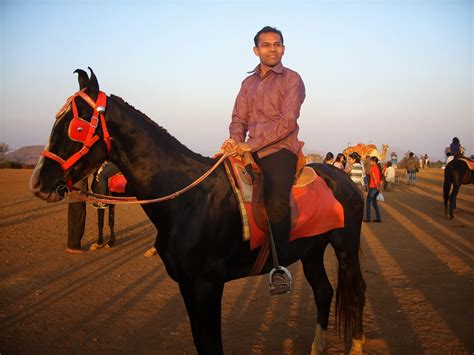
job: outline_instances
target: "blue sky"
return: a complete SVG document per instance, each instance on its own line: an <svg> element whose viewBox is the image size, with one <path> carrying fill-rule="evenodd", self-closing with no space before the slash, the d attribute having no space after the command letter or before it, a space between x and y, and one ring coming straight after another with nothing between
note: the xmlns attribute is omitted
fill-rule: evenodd
<svg viewBox="0 0 474 355"><path fill-rule="evenodd" d="M340 152L350 143L371 142L438 157L454 136L458 136L469 154L474 154L473 91L473 1L467 1L221 1L44 1L0 0L1 69L0 74L0 140L14 149L27 145L46 143L58 108L78 89L75 69L92 66L105 93L119 95L161 125L191 149L207 155L216 150L227 136L232 108L241 82L258 61L252 51L254 34L263 26L272 25L283 31L286 48L283 63L301 74L306 86L306 98L299 121L301 138L308 150Z"/></svg>

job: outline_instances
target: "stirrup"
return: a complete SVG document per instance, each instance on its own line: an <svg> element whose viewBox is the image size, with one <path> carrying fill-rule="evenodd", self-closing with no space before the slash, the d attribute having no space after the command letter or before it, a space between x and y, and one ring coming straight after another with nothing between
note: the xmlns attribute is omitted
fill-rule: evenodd
<svg viewBox="0 0 474 355"><path fill-rule="evenodd" d="M290 272L285 267L279 266L272 269L269 274L269 291L272 296L274 295L285 294L291 293L292 289L292 277ZM281 281L276 282L272 283L273 276L275 272L282 274Z"/></svg>

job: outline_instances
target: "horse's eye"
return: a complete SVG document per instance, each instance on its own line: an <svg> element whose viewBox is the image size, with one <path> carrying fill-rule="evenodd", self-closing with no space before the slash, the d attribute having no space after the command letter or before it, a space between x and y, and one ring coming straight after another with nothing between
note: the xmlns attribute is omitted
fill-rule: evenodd
<svg viewBox="0 0 474 355"><path fill-rule="evenodd" d="M83 128L82 127L78 127L77 130L78 132L82 132Z"/></svg>

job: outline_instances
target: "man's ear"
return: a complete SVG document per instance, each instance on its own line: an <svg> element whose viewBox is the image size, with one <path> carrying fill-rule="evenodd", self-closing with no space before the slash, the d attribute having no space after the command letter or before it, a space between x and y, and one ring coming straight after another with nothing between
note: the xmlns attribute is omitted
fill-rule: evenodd
<svg viewBox="0 0 474 355"><path fill-rule="evenodd" d="M259 56L259 49L257 47L253 47L254 54L257 56Z"/></svg>

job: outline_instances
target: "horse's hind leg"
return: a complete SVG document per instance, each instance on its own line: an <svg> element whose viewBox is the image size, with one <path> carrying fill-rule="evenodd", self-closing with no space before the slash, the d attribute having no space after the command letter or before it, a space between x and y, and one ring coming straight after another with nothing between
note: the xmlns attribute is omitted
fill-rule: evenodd
<svg viewBox="0 0 474 355"><path fill-rule="evenodd" d="M326 347L327 329L331 303L333 296L333 289L328 279L324 265L324 253L329 241L326 237L317 237L316 243L311 250L305 257L301 259L305 276L312 288L317 310L317 318L315 334L311 350L311 355L324 353Z"/></svg>
<svg viewBox="0 0 474 355"><path fill-rule="evenodd" d="M454 218L453 210L457 208L456 203L457 199L457 195L459 191L460 187L460 184L454 183L453 184L453 188L451 193L449 196L449 218L452 219Z"/></svg>
<svg viewBox="0 0 474 355"><path fill-rule="evenodd" d="M451 212L452 215L452 211L448 211L450 210L449 206L450 204L449 202L450 198L451 182L452 184L451 179L447 176L447 172L445 171L444 181L443 186L443 197L445 216L447 218L449 218L449 213Z"/></svg>
<svg viewBox="0 0 474 355"><path fill-rule="evenodd" d="M107 243L108 246L113 246L113 243L114 245L116 239L115 236L114 228L115 222L115 205L111 204L110 206L109 204L109 222L110 234L110 238L108 242Z"/></svg>
<svg viewBox="0 0 474 355"><path fill-rule="evenodd" d="M98 245L102 245L103 243L103 235L104 221L104 217L105 213L104 209L99 209L97 210L98 216L98 236L97 243Z"/></svg>

